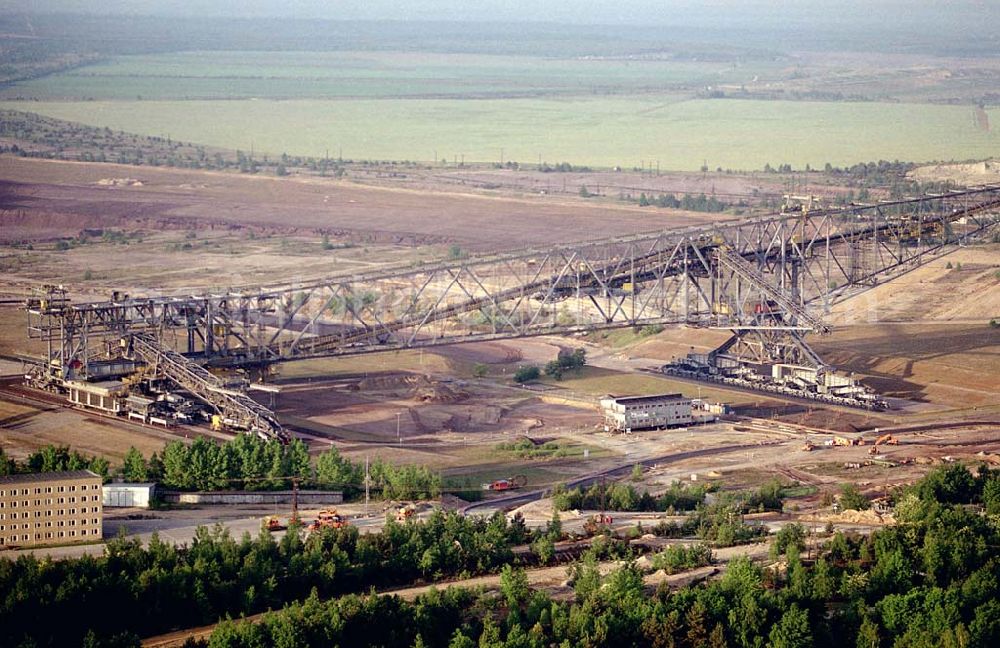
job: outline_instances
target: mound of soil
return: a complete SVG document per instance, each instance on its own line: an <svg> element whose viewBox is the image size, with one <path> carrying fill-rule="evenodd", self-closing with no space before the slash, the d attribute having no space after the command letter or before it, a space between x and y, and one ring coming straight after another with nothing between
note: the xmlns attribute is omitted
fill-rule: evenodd
<svg viewBox="0 0 1000 648"><path fill-rule="evenodd" d="M463 401L470 397L468 393L454 386L436 381L427 375L413 374L382 374L368 377L347 386L350 391L361 391L392 392L401 393L412 399L427 403L454 403Z"/></svg>

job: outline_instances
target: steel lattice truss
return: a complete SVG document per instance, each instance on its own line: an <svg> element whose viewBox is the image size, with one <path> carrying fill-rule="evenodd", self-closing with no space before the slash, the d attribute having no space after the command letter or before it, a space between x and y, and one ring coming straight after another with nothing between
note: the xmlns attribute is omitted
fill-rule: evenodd
<svg viewBox="0 0 1000 648"><path fill-rule="evenodd" d="M812 211L805 206L779 215L688 229L632 235L607 240L389 268L361 274L336 274L317 280L250 288L235 288L199 295L118 297L106 302L70 304L61 289L50 288L28 303L28 335L49 342L48 367L88 377L91 365L120 356L120 340L138 332L205 365L228 366L264 364L286 360L623 327L681 323L733 330L727 351L815 365L820 362L801 340L806 332L826 332L822 317L829 305L914 267L948 245L982 233L999 222L1000 185L872 205Z"/></svg>

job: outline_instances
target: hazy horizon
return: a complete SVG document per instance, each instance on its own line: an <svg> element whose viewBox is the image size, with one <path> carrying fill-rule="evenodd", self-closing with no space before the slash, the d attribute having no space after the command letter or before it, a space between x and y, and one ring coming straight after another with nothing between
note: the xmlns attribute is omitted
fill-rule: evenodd
<svg viewBox="0 0 1000 648"><path fill-rule="evenodd" d="M471 22L540 22L582 25L644 25L648 26L695 25L722 27L751 27L765 25L774 28L810 25L818 29L842 28L931 29L948 24L978 31L989 30L1000 20L1000 4L982 0L958 0L945 5L939 2L907 2L903 0L844 0L834 3L812 0L791 3L768 0L715 0L696 2L689 0L620 0L614 3L581 0L566 2L551 0L496 0L484 2L458 2L443 0L412 0L401 5L393 0L289 0L283 3L267 0L119 0L7 0L3 13L77 13L107 16L235 17L256 18L271 17L346 20L448 21Z"/></svg>

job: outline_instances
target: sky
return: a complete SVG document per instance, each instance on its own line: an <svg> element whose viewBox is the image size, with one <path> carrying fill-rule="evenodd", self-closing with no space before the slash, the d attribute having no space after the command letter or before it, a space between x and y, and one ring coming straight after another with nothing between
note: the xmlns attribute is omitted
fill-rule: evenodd
<svg viewBox="0 0 1000 648"><path fill-rule="evenodd" d="M1000 0L537 0L0 0L0 12L25 11L186 16L227 16L258 17L273 16L354 20L433 20L511 22L557 22L578 24L699 25L726 27L752 24L787 25L800 28L812 25L821 28L858 26L879 27L920 25L926 27L938 21L966 21L979 26L1000 20Z"/></svg>

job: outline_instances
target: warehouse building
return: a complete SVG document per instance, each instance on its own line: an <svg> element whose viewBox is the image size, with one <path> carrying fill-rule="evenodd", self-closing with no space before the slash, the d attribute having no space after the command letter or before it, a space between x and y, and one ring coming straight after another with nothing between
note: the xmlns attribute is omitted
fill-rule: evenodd
<svg viewBox="0 0 1000 648"><path fill-rule="evenodd" d="M88 470L22 474L0 477L0 547L27 547L41 545L99 541L102 537L102 477Z"/></svg>
<svg viewBox="0 0 1000 648"><path fill-rule="evenodd" d="M600 400L600 404L604 414L604 431L630 432L643 429L658 428L691 424L693 421L691 400L678 393L644 396L620 397L608 397Z"/></svg>

